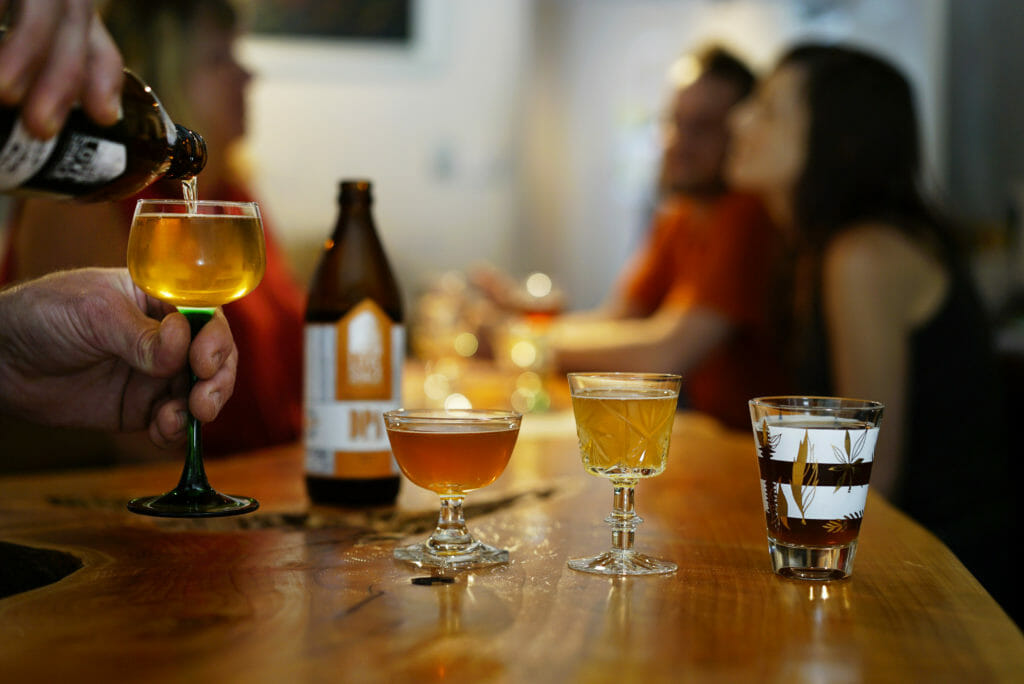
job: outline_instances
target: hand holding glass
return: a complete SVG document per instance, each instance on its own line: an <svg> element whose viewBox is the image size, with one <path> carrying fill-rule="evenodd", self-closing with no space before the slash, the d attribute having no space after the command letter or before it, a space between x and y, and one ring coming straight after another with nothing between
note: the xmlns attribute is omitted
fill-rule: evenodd
<svg viewBox="0 0 1024 684"><path fill-rule="evenodd" d="M136 285L150 296L174 304L189 320L193 338L211 317L217 307L240 298L255 289L261 280L265 269L265 246L259 210L255 203L167 200L139 200L134 213L128 247L128 269ZM201 517L231 515L256 510L259 502L249 497L229 496L216 492L207 482L202 457L201 424L189 413L187 420L187 455L182 475L177 488L164 494L134 499L127 506L133 512L164 517ZM189 392L197 380L190 369Z"/></svg>
<svg viewBox="0 0 1024 684"><path fill-rule="evenodd" d="M665 468L681 380L679 375L635 373L569 373L568 377L582 460L586 472L613 480L614 493L613 511L605 520L612 529L612 549L596 556L569 560L569 567L579 571L608 575L641 575L670 573L678 568L673 562L653 558L634 550L635 532L642 520L634 510L634 487L640 479L659 475Z"/></svg>
<svg viewBox="0 0 1024 684"><path fill-rule="evenodd" d="M442 498L439 518L434 532L426 541L396 549L393 557L421 566L454 569L480 567L509 562L509 551L490 546L474 538L465 524L463 505L465 494L488 485L501 475L509 460L517 438L522 416L512 411L423 409L387 411L384 416L388 437L397 463L407 478L419 486L437 493Z"/></svg>

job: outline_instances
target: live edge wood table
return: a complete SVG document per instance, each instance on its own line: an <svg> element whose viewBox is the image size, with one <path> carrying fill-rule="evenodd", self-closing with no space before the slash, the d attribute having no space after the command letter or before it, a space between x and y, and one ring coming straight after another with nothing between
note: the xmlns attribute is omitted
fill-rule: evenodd
<svg viewBox="0 0 1024 684"><path fill-rule="evenodd" d="M509 565L458 574L453 584L417 585L410 580L430 574L390 558L396 542L426 536L436 514L437 498L406 483L395 508L356 512L310 506L304 494L299 445L207 464L212 483L223 492L255 495L263 506L249 516L196 521L144 518L123 509L128 498L169 489L177 480L179 464L122 467L111 470L0 478L0 539L9 557L22 547L66 552L80 568L55 583L0 599L0 682L123 680L154 682L479 681L516 682L805 681L1024 681L1024 636L954 556L935 538L876 496L869 499L853 578L818 585L779 578L769 568L752 436L722 431L701 416L678 415L667 473L637 487L637 507L645 521L638 533L638 548L678 562L679 571L667 576L608 579L568 570L566 558L605 549L611 536L602 520L611 507L611 483L585 475L578 461L570 414L527 416L511 465L497 483L468 497L467 516L471 529L487 541L511 549Z"/></svg>

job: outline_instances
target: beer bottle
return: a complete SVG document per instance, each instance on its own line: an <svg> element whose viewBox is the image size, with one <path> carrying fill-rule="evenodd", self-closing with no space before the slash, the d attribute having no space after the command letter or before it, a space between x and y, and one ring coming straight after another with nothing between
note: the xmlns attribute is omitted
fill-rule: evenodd
<svg viewBox="0 0 1024 684"><path fill-rule="evenodd" d="M405 333L400 292L376 231L372 211L371 182L364 180L345 180L340 183L339 217L312 280L305 318L306 483L309 496L314 502L350 506L391 504L398 494L399 478L382 419L383 412L400 406Z"/></svg>
<svg viewBox="0 0 1024 684"><path fill-rule="evenodd" d="M89 201L112 200L131 196L160 178L185 179L195 177L206 163L206 145L201 136L172 121L151 89L126 69L121 102L122 116L113 126L99 126L78 107L72 109L61 132L47 140L38 140L28 134L21 121L19 109L0 106L0 191L22 194L38 194Z"/></svg>

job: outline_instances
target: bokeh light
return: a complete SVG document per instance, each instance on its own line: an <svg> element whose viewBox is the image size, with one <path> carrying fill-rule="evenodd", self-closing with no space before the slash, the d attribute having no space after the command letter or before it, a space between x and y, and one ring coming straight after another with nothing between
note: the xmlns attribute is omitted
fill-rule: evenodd
<svg viewBox="0 0 1024 684"><path fill-rule="evenodd" d="M679 57L670 67L668 73L668 79L671 84L677 88L682 88L693 82L698 76L700 72L700 64L698 59L695 55L689 54Z"/></svg>
<svg viewBox="0 0 1024 684"><path fill-rule="evenodd" d="M546 297L551 294L553 287L552 279L547 274L540 272L534 272L525 280L525 288L529 295L536 298L541 298Z"/></svg>
<svg viewBox="0 0 1024 684"><path fill-rule="evenodd" d="M526 340L521 340L513 345L510 350L510 357L513 363L521 368L527 368L531 366L536 362L538 354L536 346L533 342Z"/></svg>
<svg viewBox="0 0 1024 684"><path fill-rule="evenodd" d="M453 393L446 397L444 403L444 408L447 410L464 409L472 409L472 404L468 398L464 395L459 393Z"/></svg>
<svg viewBox="0 0 1024 684"><path fill-rule="evenodd" d="M440 373L430 373L424 380L423 387L425 396L430 400L440 401L450 394L451 384L448 377Z"/></svg>
<svg viewBox="0 0 1024 684"><path fill-rule="evenodd" d="M463 357L471 357L476 353L479 347L479 341L475 334L468 332L462 332L455 337L453 345L456 353Z"/></svg>

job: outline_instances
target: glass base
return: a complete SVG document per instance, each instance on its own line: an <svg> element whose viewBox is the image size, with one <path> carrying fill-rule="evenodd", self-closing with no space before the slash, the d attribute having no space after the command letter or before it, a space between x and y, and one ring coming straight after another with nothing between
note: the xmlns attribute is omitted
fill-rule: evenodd
<svg viewBox="0 0 1024 684"><path fill-rule="evenodd" d="M622 551L613 549L599 555L585 558L570 559L567 564L571 569L583 572L605 575L645 575L664 574L675 572L679 567L671 561L661 560L633 551Z"/></svg>
<svg viewBox="0 0 1024 684"><path fill-rule="evenodd" d="M256 499L249 497L226 495L212 490L198 494L192 493L186 495L175 490L165 494L136 498L127 503L127 508L134 513L162 517L213 517L243 514L257 510L260 504Z"/></svg>
<svg viewBox="0 0 1024 684"><path fill-rule="evenodd" d="M429 539L424 542L396 548L393 555L395 559L411 563L420 567L460 569L485 567L509 562L509 552L503 549L499 549L479 541L474 541L456 550L440 552L432 546Z"/></svg>
<svg viewBox="0 0 1024 684"><path fill-rule="evenodd" d="M769 537L769 548L774 572L784 577L794 579L823 581L844 579L851 574L857 546L857 539L847 545L827 547L817 547L799 546L780 542Z"/></svg>

